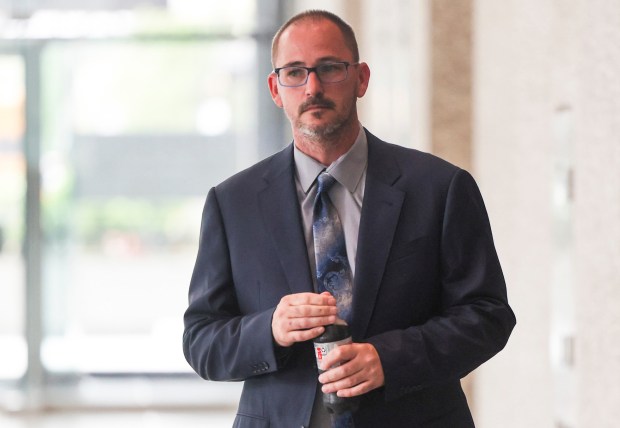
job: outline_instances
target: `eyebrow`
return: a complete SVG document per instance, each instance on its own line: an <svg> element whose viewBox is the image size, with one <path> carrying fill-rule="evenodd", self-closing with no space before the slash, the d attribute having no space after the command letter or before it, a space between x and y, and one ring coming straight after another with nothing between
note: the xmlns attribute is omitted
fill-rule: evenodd
<svg viewBox="0 0 620 428"><path fill-rule="evenodd" d="M324 57L317 59L319 60L315 63L318 65L326 63L335 62L348 62L334 56L326 56L328 57ZM301 67L305 66L306 63L302 61L292 61L290 62L285 64L281 67L279 68L286 67Z"/></svg>

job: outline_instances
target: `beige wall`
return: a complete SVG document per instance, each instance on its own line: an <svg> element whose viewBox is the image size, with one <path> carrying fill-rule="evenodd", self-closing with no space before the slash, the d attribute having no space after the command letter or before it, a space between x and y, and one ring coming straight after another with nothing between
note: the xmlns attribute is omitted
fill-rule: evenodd
<svg viewBox="0 0 620 428"><path fill-rule="evenodd" d="M479 428L552 427L551 405L552 401L548 346L550 315L551 252L550 173L550 115L553 107L546 93L548 89L548 30L543 23L550 21L544 10L544 2L519 0L498 2L479 0L475 6L474 149L474 162L476 173L490 216L496 243L508 285L510 302L517 316L518 323L506 349L478 371L476 390L477 420Z"/></svg>
<svg viewBox="0 0 620 428"><path fill-rule="evenodd" d="M472 171L472 58L472 28L473 0L432 0L430 4L430 47L429 51L430 97L430 121L432 148L433 153L467 170Z"/></svg>
<svg viewBox="0 0 620 428"><path fill-rule="evenodd" d="M620 5L617 1L477 0L475 10L474 152L475 169L488 205L509 286L511 301L517 313L518 325L507 349L478 372L476 388L479 427L616 427L620 418L620 241L620 17ZM555 205L558 161L563 159L563 150L573 164L573 197L559 214ZM562 347L572 333L574 352Z"/></svg>
<svg viewBox="0 0 620 428"><path fill-rule="evenodd" d="M573 40L581 46L577 73L581 89L576 100L576 177L575 238L576 242L577 318L578 322L576 354L580 392L578 401L579 409L579 427L616 427L620 418L620 32L620 4L613 0L580 2L578 39Z"/></svg>

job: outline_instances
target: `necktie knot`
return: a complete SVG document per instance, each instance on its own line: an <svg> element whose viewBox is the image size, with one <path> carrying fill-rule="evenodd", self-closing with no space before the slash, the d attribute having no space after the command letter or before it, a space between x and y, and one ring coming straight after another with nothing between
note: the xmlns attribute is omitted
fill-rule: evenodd
<svg viewBox="0 0 620 428"><path fill-rule="evenodd" d="M336 179L328 173L324 171L322 172L321 172L317 178L318 184L318 194L322 193L327 192L336 181Z"/></svg>

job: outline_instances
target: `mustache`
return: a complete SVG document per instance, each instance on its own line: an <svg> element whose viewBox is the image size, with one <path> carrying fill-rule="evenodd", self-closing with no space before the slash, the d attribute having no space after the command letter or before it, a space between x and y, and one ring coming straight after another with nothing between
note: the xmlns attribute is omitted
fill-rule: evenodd
<svg viewBox="0 0 620 428"><path fill-rule="evenodd" d="M300 114L306 111L311 108L315 107L330 108L334 108L336 104L332 101L324 98L312 97L303 102L299 107L299 112Z"/></svg>

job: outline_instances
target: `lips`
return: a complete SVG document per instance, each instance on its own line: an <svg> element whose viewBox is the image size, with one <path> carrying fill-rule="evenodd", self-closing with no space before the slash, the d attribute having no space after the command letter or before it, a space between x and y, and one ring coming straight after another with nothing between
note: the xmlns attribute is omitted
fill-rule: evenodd
<svg viewBox="0 0 620 428"><path fill-rule="evenodd" d="M328 106L324 105L311 105L304 109L303 111L307 111L315 109L319 109L328 108Z"/></svg>

